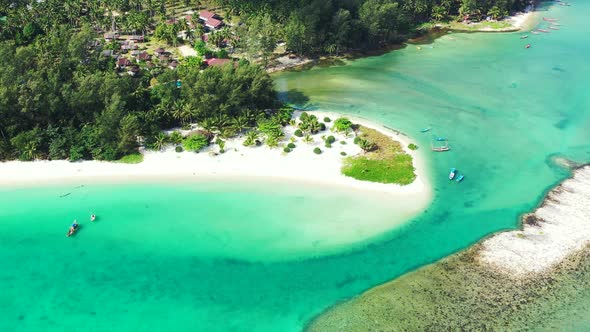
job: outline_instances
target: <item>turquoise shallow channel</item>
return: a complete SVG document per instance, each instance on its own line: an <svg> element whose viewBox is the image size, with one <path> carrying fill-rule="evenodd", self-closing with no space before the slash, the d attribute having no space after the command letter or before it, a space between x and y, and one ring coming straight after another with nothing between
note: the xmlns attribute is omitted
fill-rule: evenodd
<svg viewBox="0 0 590 332"><path fill-rule="evenodd" d="M345 65L274 75L283 97L302 107L358 116L396 128L416 139L421 149L427 150L434 135L448 137L452 150L446 153L426 153L428 170L434 189L434 201L424 213L371 241L328 253L310 250L302 257L289 255L284 246L311 241L292 224L322 223L337 238L344 222L392 218L382 199L356 192L342 193L332 188L268 182L206 182L192 183L74 184L0 189L0 331L163 331L298 331L325 309L399 275L464 248L493 232L516 227L519 215L537 205L546 190L570 174L553 162L559 156L581 163L590 162L590 72L587 16L590 2L571 0L572 6L545 6L540 16L558 17L562 29L520 40L520 33L449 34L419 48L414 45L380 56L351 61ZM567 322L572 330L590 328L590 321L579 319L590 301L590 295L565 301L564 311L550 319ZM77 236L68 240L64 235L73 217L84 223ZM451 166L466 175L461 184L446 180ZM87 221L91 210L100 215L95 225ZM431 132L419 133L422 127L432 127Z"/></svg>

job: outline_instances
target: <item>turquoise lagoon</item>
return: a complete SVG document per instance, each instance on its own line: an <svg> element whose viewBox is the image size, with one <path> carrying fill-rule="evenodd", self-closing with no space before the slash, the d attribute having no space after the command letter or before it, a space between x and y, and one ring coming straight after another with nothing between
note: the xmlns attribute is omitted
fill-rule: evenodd
<svg viewBox="0 0 590 332"><path fill-rule="evenodd" d="M570 174L553 162L557 156L581 163L590 161L590 71L587 17L590 3L570 0L572 7L547 6L540 15L560 18L561 29L520 40L520 34L449 34L417 49L414 45L380 56L355 60L345 65L276 75L277 88L291 101L303 107L362 117L401 130L417 140L427 158L428 170L434 189L434 200L424 213L368 242L324 252L321 239L306 237L306 227L327 228L325 242L338 237L344 227L355 227L355 222L377 222L381 218L396 218L383 197L301 184L242 181L183 183L85 184L81 183L29 188L3 188L0 192L0 330L68 330L125 331L129 330L226 331L300 331L315 314L371 287L464 248L495 231L516 227L519 215L537 205L546 190ZM427 151L433 135L449 137L452 152L436 154ZM84 222L79 234L70 240L63 235L72 217ZM446 179L451 166L467 176L460 185ZM101 214L95 225L86 221L90 210ZM419 133L422 127L433 127L429 133Z"/></svg>

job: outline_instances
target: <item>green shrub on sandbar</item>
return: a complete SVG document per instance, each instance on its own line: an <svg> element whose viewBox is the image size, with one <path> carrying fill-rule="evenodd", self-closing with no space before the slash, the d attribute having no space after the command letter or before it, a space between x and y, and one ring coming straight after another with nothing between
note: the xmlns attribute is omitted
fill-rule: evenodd
<svg viewBox="0 0 590 332"><path fill-rule="evenodd" d="M347 153L343 151L339 153L341 154L339 155L346 156L347 154Z"/></svg>
<svg viewBox="0 0 590 332"><path fill-rule="evenodd" d="M303 132L299 129L297 129L294 133L295 136L299 137L303 137Z"/></svg>
<svg viewBox="0 0 590 332"><path fill-rule="evenodd" d="M314 153L319 155L320 153L321 155L322 151L320 148L316 147L313 151Z"/></svg>
<svg viewBox="0 0 590 332"><path fill-rule="evenodd" d="M412 150L417 150L418 148L418 146L413 143L410 143L408 146L409 149Z"/></svg>
<svg viewBox="0 0 590 332"><path fill-rule="evenodd" d="M326 138L326 142L331 144L335 142L336 142L336 140L334 136L331 135Z"/></svg>
<svg viewBox="0 0 590 332"><path fill-rule="evenodd" d="M292 152L290 151L292 150L288 147L286 147L282 150L286 153Z"/></svg>
<svg viewBox="0 0 590 332"><path fill-rule="evenodd" d="M333 126L333 129L338 132L344 132L352 128L353 124L348 118L341 117L341 118L336 119Z"/></svg>
<svg viewBox="0 0 590 332"><path fill-rule="evenodd" d="M326 142L325 145L326 148L331 148L332 146L330 143Z"/></svg>
<svg viewBox="0 0 590 332"><path fill-rule="evenodd" d="M115 162L121 163L132 164L137 164L143 162L144 157L143 154L139 153L134 153L124 156Z"/></svg>
<svg viewBox="0 0 590 332"><path fill-rule="evenodd" d="M198 134L187 137L183 140L182 144L184 149L187 151L197 152L209 145L209 141L208 140L205 136Z"/></svg>
<svg viewBox="0 0 590 332"><path fill-rule="evenodd" d="M331 122L331 119L328 117L324 117L323 121L327 123Z"/></svg>
<svg viewBox="0 0 590 332"><path fill-rule="evenodd" d="M295 147L297 146L293 143L288 143L287 147L291 149L297 148Z"/></svg>
<svg viewBox="0 0 590 332"><path fill-rule="evenodd" d="M398 154L389 159L380 160L378 159L370 159L364 156L356 157L350 157L345 160L342 172L345 175L359 180L383 183L394 183L402 185L406 185L412 183L416 177L412 163L412 156L405 154Z"/></svg>
<svg viewBox="0 0 590 332"><path fill-rule="evenodd" d="M179 153L183 152L184 150L182 146L176 146L175 149L176 152Z"/></svg>
<svg viewBox="0 0 590 332"><path fill-rule="evenodd" d="M411 183L416 177L412 162L412 158L409 154L405 153L400 143L394 140L390 137L376 130L360 126L359 128L360 134L355 139L358 145L367 148L366 143L370 142L372 148L365 151L362 155L349 157L345 159L342 169L343 174L354 178L360 180L384 183L393 183L404 185Z"/></svg>

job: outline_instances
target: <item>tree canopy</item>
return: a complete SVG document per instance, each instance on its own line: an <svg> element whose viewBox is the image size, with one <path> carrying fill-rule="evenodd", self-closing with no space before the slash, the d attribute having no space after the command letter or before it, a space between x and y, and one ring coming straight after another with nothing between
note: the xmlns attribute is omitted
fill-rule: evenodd
<svg viewBox="0 0 590 332"><path fill-rule="evenodd" d="M338 53L342 50L354 48L358 49L380 47L386 44L401 41L411 30L413 26L430 20L439 21L466 15L473 19L479 19L488 16L499 18L512 11L522 9L528 4L528 0L344 0L340 1L330 0L276 0L272 1L260 0L216 0L220 5L228 7L231 13L247 17L246 22L257 31L273 31L273 34L264 34L270 38L276 38L284 40L290 50L300 54L319 53ZM249 32L246 36L253 41L262 42ZM265 50L264 45L257 50Z"/></svg>

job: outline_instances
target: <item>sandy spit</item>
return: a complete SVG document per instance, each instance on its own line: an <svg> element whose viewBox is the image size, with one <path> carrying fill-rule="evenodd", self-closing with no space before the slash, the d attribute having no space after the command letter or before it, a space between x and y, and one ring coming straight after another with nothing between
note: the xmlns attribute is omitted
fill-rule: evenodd
<svg viewBox="0 0 590 332"><path fill-rule="evenodd" d="M532 213L523 216L523 225L521 230L499 233L482 242L481 249L478 254L480 262L488 265L496 270L506 273L517 278L548 272L554 267L570 255L583 249L590 244L590 166L586 166L574 171L573 177L566 180L560 185L550 191L541 206Z"/></svg>
<svg viewBox="0 0 590 332"><path fill-rule="evenodd" d="M309 112L316 115L321 120L325 116L331 116L332 122L327 123L328 129L325 133L314 135L314 143L305 143L299 137L295 143L297 147L290 153L284 153L281 148L272 149L265 146L257 147L246 147L242 145L244 137L226 140L225 153L219 154L218 145L212 145L205 151L199 153L185 152L177 153L172 146L160 152L142 151L145 160L139 164L125 164L96 161L71 162L65 161L40 161L28 162L12 161L0 163L0 185L6 186L33 185L66 181L73 182L87 181L110 182L147 181L155 179L182 178L204 179L227 178L261 178L287 180L348 187L357 189L374 191L401 196L411 202L414 207L425 207L431 199L432 191L425 175L425 164L420 151L410 151L406 146L412 141L406 136L365 120L350 118L356 123L379 130L402 143L403 147L414 159L417 177L413 183L404 186L392 184L384 184L360 181L342 175L340 171L344 157L340 153L345 152L349 157L361 153L360 148L353 143L353 137L346 137L342 134L332 133L329 129L334 120L340 115L315 112ZM325 148L321 136L325 134L335 136L338 141L330 148ZM287 126L284 144L288 143L294 132L294 128ZM316 146L324 152L320 155L312 153ZM339 142L345 141L346 145Z"/></svg>

